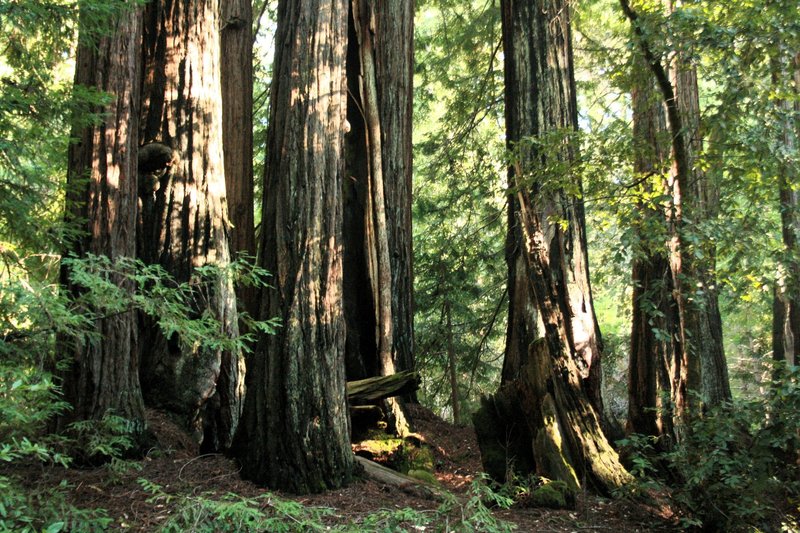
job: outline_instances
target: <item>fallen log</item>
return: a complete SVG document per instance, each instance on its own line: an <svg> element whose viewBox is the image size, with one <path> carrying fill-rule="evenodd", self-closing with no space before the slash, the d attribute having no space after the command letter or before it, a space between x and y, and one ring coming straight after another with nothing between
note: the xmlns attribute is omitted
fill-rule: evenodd
<svg viewBox="0 0 800 533"><path fill-rule="evenodd" d="M417 390L420 385L420 378L418 373L410 371L403 371L387 376L383 376L373 377L361 380L347 382L347 395L348 399L352 405L356 405L374 402L380 400L397 396L405 395Z"/></svg>
<svg viewBox="0 0 800 533"><path fill-rule="evenodd" d="M430 484L412 477L405 475L362 457L355 455L356 463L363 467L365 476L379 483L395 487L406 493L416 497L430 499L443 500L445 495L444 491Z"/></svg>

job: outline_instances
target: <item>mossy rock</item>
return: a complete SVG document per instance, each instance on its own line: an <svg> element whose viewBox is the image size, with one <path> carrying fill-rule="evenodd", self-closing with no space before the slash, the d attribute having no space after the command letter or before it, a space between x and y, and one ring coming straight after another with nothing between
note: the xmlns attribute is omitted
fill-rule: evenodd
<svg viewBox="0 0 800 533"><path fill-rule="evenodd" d="M568 484L562 481L550 481L534 489L526 499L522 502L525 506L534 507L539 507L555 509L567 509L574 510L576 507L576 492L570 488Z"/></svg>
<svg viewBox="0 0 800 533"><path fill-rule="evenodd" d="M416 446L405 441L392 455L389 462L391 467L399 472L406 473L413 470L433 472L434 470L435 458L430 448L424 445Z"/></svg>

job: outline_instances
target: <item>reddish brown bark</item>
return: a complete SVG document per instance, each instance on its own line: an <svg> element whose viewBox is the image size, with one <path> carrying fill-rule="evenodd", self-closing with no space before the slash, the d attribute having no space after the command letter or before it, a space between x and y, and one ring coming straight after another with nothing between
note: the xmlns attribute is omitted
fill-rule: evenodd
<svg viewBox="0 0 800 533"><path fill-rule="evenodd" d="M679 59L666 67L654 54L637 13L632 9L628 0L619 0L624 12L631 22L640 49L657 82L667 113L667 121L672 141L672 211L669 215L674 226L671 264L680 320L680 341L682 348L681 386L686 390L700 392L707 405L714 405L731 398L727 367L722 344L722 330L714 278L715 254L713 242L697 237L697 229L700 223L715 216L718 201L711 186L700 169L696 168L695 159L702 147L699 126L699 102L696 71ZM674 406L679 415L687 408L691 395L687 394ZM702 254L691 247L700 245Z"/></svg>
<svg viewBox="0 0 800 533"><path fill-rule="evenodd" d="M345 329L342 287L342 215L343 137L346 108L345 62L348 8L346 0L281 0L278 7L278 23L268 138L260 264L274 275L274 288L261 291L262 316L279 317L283 323L275 335L261 337L248 369L248 392L236 452L243 465L243 476L263 485L298 492L317 492L346 484L351 477L353 465L345 391Z"/></svg>
<svg viewBox="0 0 800 533"><path fill-rule="evenodd" d="M535 473L551 479L560 479L577 489L585 480L600 492L609 492L631 480L601 429L600 416L590 397L599 403L599 382L595 384L593 371L599 371L599 344L588 282L583 206L579 200L554 183L568 183L571 179L564 170L576 156L568 135L577 129L577 118L568 3L561 0L502 1L505 64L507 141L516 161L508 173L517 211L512 214L522 241L518 247L525 260L527 278L516 275L514 289L529 291L543 324L543 339L509 339L509 343L528 348L514 380L505 383L493 401L509 405L516 403L524 415L525 431L517 432L513 448L529 449ZM557 150L547 151L529 139L564 134ZM488 434L478 427L483 456L488 456L492 442L509 436Z"/></svg>
<svg viewBox="0 0 800 533"><path fill-rule="evenodd" d="M669 181L664 179L669 162L668 151L664 146L666 124L661 97L656 91L646 64L640 61L634 74L637 84L632 94L633 108L633 133L635 150L634 171L643 184L641 188L644 200L638 201L634 225L639 245L634 251L632 270L633 288L631 346L628 380L629 405L627 431L662 437L661 444L666 447L675 440L672 405L682 405L685 393L685 382L681 380L683 366L679 312L674 296L675 281L670 263L669 239L671 228L668 219L672 210L671 205L652 204L653 192L658 190L668 197L672 191Z"/></svg>
<svg viewBox="0 0 800 533"><path fill-rule="evenodd" d="M142 13L139 8L122 11L110 32L95 44L81 44L77 49L75 84L110 93L113 97L107 107L96 111L105 118L100 124L73 133L78 141L70 146L69 155L66 217L68 221L83 221L86 233L75 241L70 251L81 258L89 253L114 259L134 257L137 201L137 135L139 88L136 82L140 69L138 46L141 35ZM100 420L108 410L131 421L135 439L143 441L145 425L144 408L138 373L137 355L138 338L135 312L130 311L99 320L94 324L99 341L60 343L61 352L73 360L72 366L61 376L64 396L74 409L58 422L61 427L73 420ZM62 282L68 291L81 291L69 282L69 271L65 266L62 270ZM118 277L115 282L131 292L135 287Z"/></svg>
<svg viewBox="0 0 800 533"><path fill-rule="evenodd" d="M158 191L142 196L142 221L138 238L138 256L147 262L160 264L181 283L190 280L196 267L211 263L224 267L230 262L229 240L230 224L227 216L223 155L220 71L219 0L155 0L146 6L143 44L144 66L140 138L144 143L156 141L172 148L175 153L173 167L161 178ZM146 402L175 412L207 450L229 447L239 417L243 392L241 354L217 349L186 346L176 334L167 338L148 321L143 321L141 376ZM210 312L221 322L225 335L238 336L236 300L230 280L221 280L207 295L196 299L197 313Z"/></svg>
<svg viewBox="0 0 800 533"><path fill-rule="evenodd" d="M229 243L232 256L242 253L255 258L256 250L254 223L253 145L253 65L252 6L250 0L221 0L221 61L222 131L227 205L231 224ZM238 291L239 298L252 315L257 314L255 292L243 289Z"/></svg>

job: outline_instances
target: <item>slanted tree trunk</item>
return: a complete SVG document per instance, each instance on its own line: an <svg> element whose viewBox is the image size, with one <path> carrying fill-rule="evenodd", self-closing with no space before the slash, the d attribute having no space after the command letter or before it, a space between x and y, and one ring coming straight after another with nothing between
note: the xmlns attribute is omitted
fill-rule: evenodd
<svg viewBox="0 0 800 533"><path fill-rule="evenodd" d="M702 171L695 166L696 155L702 148L699 127L699 104L696 71L679 58L670 66L665 66L654 54L638 15L627 0L620 0L623 11L631 22L639 47L655 78L667 111L667 120L672 140L672 154L674 242L671 259L680 319L684 383L687 390L701 393L707 405L714 405L731 398L727 367L723 351L721 322L713 273L715 265L715 249L712 241L698 237L697 232L700 223L716 215L718 200ZM691 408L690 395L685 395L684 404L675 406L678 415ZM702 247L701 254L693 246ZM668 8L673 9L672 3L668 1Z"/></svg>
<svg viewBox="0 0 800 533"><path fill-rule="evenodd" d="M66 221L84 223L85 234L73 241L70 251L81 258L89 253L114 259L135 257L136 243L137 181L136 177L139 92L138 81L140 69L138 50L142 24L142 9L131 6L118 15L109 34L100 38L96 44L80 44L77 50L75 84L110 93L112 97L106 108L96 110L104 119L99 125L72 132L77 142L70 145L67 182L69 192L66 205ZM72 360L72 365L61 375L64 397L74 408L56 422L60 429L73 420L99 420L109 409L130 421L139 445L144 444L145 416L138 372L138 342L136 314L131 310L99 320L94 325L99 340L86 342L61 340L58 350ZM67 291L81 291L69 282L69 269L62 266L61 281ZM124 289L134 291L130 283L117 279Z"/></svg>
<svg viewBox="0 0 800 533"><path fill-rule="evenodd" d="M345 215L344 227L345 305L348 326L347 341L347 370L349 379L392 373L396 370L414 370L413 346L411 224L411 145L413 38L413 2L376 2L372 0L353 0L351 6L347 69L349 96L347 118L351 129L346 137L347 167L344 183Z"/></svg>
<svg viewBox="0 0 800 533"><path fill-rule="evenodd" d="M222 101L224 168L228 211L231 225L229 243L232 256L242 253L254 258L256 254L254 223L253 144L253 65L252 6L250 0L220 0L221 18L221 97ZM246 310L253 315L257 314L255 291L240 289L237 293Z"/></svg>
<svg viewBox="0 0 800 533"><path fill-rule="evenodd" d="M790 365L797 365L800 359L800 193L797 189L799 178L796 165L789 162L781 162L782 171L779 177L779 195L784 256L775 290L773 305L773 358L778 361L784 361ZM800 98L800 53L794 59L790 74L778 64L773 67L775 84L792 75L795 102L781 100L776 103L778 113L782 118L780 141L787 154L795 153L798 147L797 139L800 134Z"/></svg>
<svg viewBox="0 0 800 533"><path fill-rule="evenodd" d="M343 139L346 115L345 57L347 42L347 0L281 0L279 4L268 138L260 264L274 275L274 288L261 291L262 316L279 317L283 323L275 335L262 336L249 363L244 415L235 451L243 465L242 476L261 484L300 493L317 492L342 486L352 477L353 457L349 443L349 424L345 394L345 325L342 300L342 178L344 174Z"/></svg>
<svg viewBox="0 0 800 533"><path fill-rule="evenodd" d="M142 195L142 212L137 254L147 262L160 264L180 282L190 281L197 267L208 264L225 266L230 262L229 239L230 224L227 216L223 151L220 71L219 0L155 0L146 6L143 45L144 65L142 118L139 137L144 143L157 142L173 149L173 166L161 177L157 192ZM150 321L143 320L140 372L146 401L176 414L207 450L223 449L229 446L240 415L243 390L243 364L240 354L218 349L187 346L176 334L166 338ZM222 278L208 295L196 295L197 316L208 311L222 323L225 335L238 336L236 299L231 281Z"/></svg>
<svg viewBox="0 0 800 533"><path fill-rule="evenodd" d="M672 180L664 178L669 165L668 152L663 145L666 123L661 96L656 91L646 63L638 59L636 66L636 86L632 93L633 108L634 172L642 182L641 190L644 198L637 203L634 227L639 245L634 251L632 267L633 293L631 345L628 380L628 421L627 428L629 432L662 437L661 445L667 447L675 440L672 405L682 405L686 384L680 380L683 367L679 312L673 293L675 284L672 274L669 245L671 230L672 204L662 205L652 203L653 191L662 190L664 195L671 198Z"/></svg>
<svg viewBox="0 0 800 533"><path fill-rule="evenodd" d="M543 340L528 339L517 346L528 346L527 356L519 371L519 378L505 384L498 394L508 404L518 403L527 425L526 431L518 433L524 440L516 447L531 448L535 473L551 479L561 479L577 489L584 479L601 492L608 492L631 480L601 429L599 391L595 391L592 371L599 371L599 343L588 281L583 207L579 200L565 191L567 183L579 191L581 186L569 177L569 167L575 156L574 145L568 135L577 129L577 117L568 2L560 0L533 0L517 1L503 0L502 5L505 61L507 141L516 161L509 170L511 186L518 210L513 217L517 220L528 276L515 290L530 290L543 323ZM550 150L530 141L531 137L560 143L558 148ZM492 436L479 432L483 454L487 441L507 438L503 435ZM593 405L592 396L599 405Z"/></svg>

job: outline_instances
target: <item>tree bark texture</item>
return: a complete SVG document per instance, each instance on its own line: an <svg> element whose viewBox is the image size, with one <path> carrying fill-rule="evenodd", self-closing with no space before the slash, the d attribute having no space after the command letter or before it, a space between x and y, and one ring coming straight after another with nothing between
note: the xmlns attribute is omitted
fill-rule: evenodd
<svg viewBox="0 0 800 533"><path fill-rule="evenodd" d="M536 306L535 298L531 292L522 235L517 219L519 208L517 198L510 194L508 198L508 222L505 252L508 274L508 285L509 301L505 351L501 376L501 386L518 378L522 367L527 361L529 344L534 339L541 337L543 328Z"/></svg>
<svg viewBox="0 0 800 533"><path fill-rule="evenodd" d="M130 6L114 22L113 31L93 45L81 44L77 49L75 84L110 93L113 97L105 109L98 110L105 118L101 124L72 133L79 141L69 147L67 221L82 221L86 233L75 241L70 251L82 258L88 253L107 256L112 260L135 256L136 246L137 181L136 176L139 97L139 41L141 37L142 9ZM61 427L73 420L100 420L109 409L130 421L140 445L144 437L145 415L138 373L136 312L130 311L96 321L95 330L101 341L84 343L60 343L60 350L74 362L61 377L64 396L74 409L56 423ZM62 282L68 291L80 291L69 283L67 267L62 267ZM118 278L116 283L133 292L131 284Z"/></svg>
<svg viewBox="0 0 800 533"><path fill-rule="evenodd" d="M346 115L345 59L347 42L348 0L280 0L279 5L267 151L260 265L273 274L275 287L261 291L261 315L280 318L283 323L275 335L263 336L249 362L244 418L237 441L237 454L243 465L243 476L261 484L298 493L317 492L342 486L352 477L353 457L349 443L349 422L345 391L345 330L342 275L342 178L344 174L343 139Z"/></svg>
<svg viewBox="0 0 800 533"><path fill-rule="evenodd" d="M529 140L559 131L569 134L577 129L577 109L569 22L568 3L550 1L542 3L525 1L508 4L504 11L504 42L506 61L506 118L509 147L520 159L522 172L527 176L534 165L541 165L543 157ZM602 346L590 291L583 204L578 195L569 195L558 187L544 182L532 183L530 177L512 176L511 185L530 187L536 196L536 208L548 234L548 240L558 244L552 247L551 265L558 271L556 277L562 285L564 312L568 320L566 327L585 389L595 408L602 414L600 354ZM529 310L532 294L519 294L530 289L530 285L522 282L522 261L526 256L523 233L518 227L519 197L509 201L517 211L511 214L512 234L517 241L509 246L510 256L514 263L508 263L511 277L510 303L510 324L525 324L508 333L537 331L532 326L539 318L532 317ZM532 337L524 340L510 337L507 341L512 361L519 360L516 365L504 364L504 377L514 377L524 365ZM565 138L559 159L567 167L574 156L572 143ZM566 229L560 228L560 221L568 221Z"/></svg>
<svg viewBox="0 0 800 533"><path fill-rule="evenodd" d="M146 6L143 45L144 68L140 138L145 143L156 141L172 148L174 161L170 171L162 176L156 192L142 195L142 210L137 253L146 262L160 264L180 282L190 281L196 267L212 263L223 267L230 263L229 237L223 152L223 113L221 104L219 0L155 0ZM230 445L240 415L243 392L243 361L239 353L185 345L175 334L167 338L146 319L143 323L141 375L146 402L177 414L207 450L224 449ZM225 335L238 336L236 299L231 281L222 278L208 295L196 295L196 313L210 312L221 322Z"/></svg>
<svg viewBox="0 0 800 533"><path fill-rule="evenodd" d="M354 0L351 4L347 66L348 91L349 95L347 115L350 130L346 137L346 177L343 184L345 208L344 230L345 304L347 323L347 370L350 380L414 368L411 232L411 141L413 53L413 2L395 1Z"/></svg>
<svg viewBox="0 0 800 533"><path fill-rule="evenodd" d="M790 365L797 365L800 358L800 196L796 186L800 180L797 168L790 162L782 162L779 180L779 194L784 258L781 262L779 275L775 290L773 305L773 358L778 361L783 361ZM774 83L779 83L791 75L795 102L781 100L776 103L778 115L782 118L780 143L788 154L794 153L797 149L800 132L800 98L800 53L793 58L790 69L778 65L774 65Z"/></svg>
<svg viewBox="0 0 800 533"><path fill-rule="evenodd" d="M522 240L520 251L524 254L528 276L524 284L513 289L530 291L543 323L543 340L527 339L528 352L515 380L504 387L514 387L531 436L536 473L552 479L561 479L576 487L583 479L602 492L608 492L631 480L601 429L602 403L600 397L599 369L600 343L589 287L583 205L579 199L565 190L565 176L576 153L569 138L559 139L560 148L552 154L531 141L562 132L569 134L577 129L577 112L572 56L569 4L563 0L501 2L505 64L507 140L516 160L508 172L518 211L513 214Z"/></svg>
<svg viewBox="0 0 800 533"><path fill-rule="evenodd" d="M231 226L229 243L232 256L243 253L255 258L256 250L254 224L253 171L253 65L252 6L250 0L221 0L221 73L224 167L227 203ZM248 312L255 316L257 300L254 291L238 290L239 296Z"/></svg>
<svg viewBox="0 0 800 533"><path fill-rule="evenodd" d="M628 380L628 432L663 437L661 444L666 447L675 441L672 405L682 405L685 394L684 366L678 306L673 294L675 283L670 263L669 237L671 230L669 219L672 208L671 203L665 206L655 205L647 201L656 190L671 198L672 179L664 179L669 163L668 153L661 138L667 129L661 97L655 90L645 62L637 61L637 84L632 92L633 112L633 136L635 149L634 172L643 179L642 192L645 199L637 203L634 225L640 247L635 251L632 266L633 293L631 345Z"/></svg>

